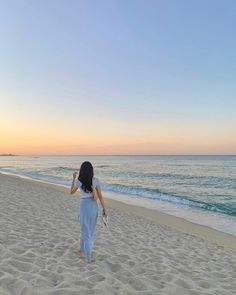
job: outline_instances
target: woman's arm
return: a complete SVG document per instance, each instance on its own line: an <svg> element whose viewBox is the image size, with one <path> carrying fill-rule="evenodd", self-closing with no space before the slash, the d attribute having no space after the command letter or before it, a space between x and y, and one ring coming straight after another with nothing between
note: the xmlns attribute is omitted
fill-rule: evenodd
<svg viewBox="0 0 236 295"><path fill-rule="evenodd" d="M106 212L105 203L102 195L101 188L100 186L96 186L96 189L99 200L103 209L103 215L107 215Z"/></svg>
<svg viewBox="0 0 236 295"><path fill-rule="evenodd" d="M77 174L75 171L73 174L73 178L70 190L70 193L73 194L78 190L78 187L75 186L76 176L77 178Z"/></svg>

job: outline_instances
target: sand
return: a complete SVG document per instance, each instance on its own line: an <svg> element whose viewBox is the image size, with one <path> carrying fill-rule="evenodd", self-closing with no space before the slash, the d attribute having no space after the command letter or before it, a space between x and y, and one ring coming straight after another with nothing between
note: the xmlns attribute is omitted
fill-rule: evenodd
<svg viewBox="0 0 236 295"><path fill-rule="evenodd" d="M116 201L107 200L109 216L109 231L104 227L100 216L97 231L97 238L94 250L96 262L86 266L77 254L80 231L78 220L79 195L70 195L68 190L64 188L0 174L0 294L19 294L23 295L32 294L76 295L91 294L111 295L116 294L145 294L202 295L206 294L223 295L236 295L236 238L230 235L219 232L203 226L198 226L184 220L151 210L126 205Z"/></svg>

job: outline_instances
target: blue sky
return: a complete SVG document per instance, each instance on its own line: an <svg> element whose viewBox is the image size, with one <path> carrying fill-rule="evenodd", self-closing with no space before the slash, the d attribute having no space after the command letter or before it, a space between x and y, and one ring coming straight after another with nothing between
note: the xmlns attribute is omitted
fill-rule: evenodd
<svg viewBox="0 0 236 295"><path fill-rule="evenodd" d="M35 126L46 120L49 123L53 113L55 123L52 127L56 134L58 125L63 126L76 125L78 120L80 126L86 126L89 113L95 122L93 134L101 132L106 137L111 130L105 126L110 125L119 136L120 141L132 143L158 142L159 137L170 142L163 134L169 133L174 136L173 144L183 140L188 141L196 133L199 144L209 138L209 144L226 143L218 148L217 153L236 153L236 141L234 132L236 125L236 37L236 1L199 1L158 1L74 1L0 1L0 98L3 104L2 115L7 123L13 114L19 120L29 115L28 124L32 118L39 116ZM200 151L209 153L210 145ZM139 141L138 135L141 129L142 136ZM15 128L13 124L8 128ZM188 151L185 147L183 153Z"/></svg>

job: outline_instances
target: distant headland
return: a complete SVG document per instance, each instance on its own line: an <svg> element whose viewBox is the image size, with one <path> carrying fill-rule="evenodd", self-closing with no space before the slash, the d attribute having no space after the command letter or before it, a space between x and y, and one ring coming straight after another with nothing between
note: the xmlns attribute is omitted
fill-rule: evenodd
<svg viewBox="0 0 236 295"><path fill-rule="evenodd" d="M14 154L8 153L10 154L0 154L0 156L17 156Z"/></svg>

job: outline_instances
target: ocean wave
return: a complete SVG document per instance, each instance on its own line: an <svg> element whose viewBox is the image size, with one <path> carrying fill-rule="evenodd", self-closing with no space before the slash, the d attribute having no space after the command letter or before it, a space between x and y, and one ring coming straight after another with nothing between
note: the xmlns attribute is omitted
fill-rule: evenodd
<svg viewBox="0 0 236 295"><path fill-rule="evenodd" d="M176 195L172 195L168 193L161 191L158 189L154 189L146 188L117 184L113 184L103 183L104 190L116 192L144 198L158 200L177 204L178 205L182 205L192 207L199 208L214 212L217 212L229 215L236 216L236 203L233 207L232 204L208 203L203 201L195 200L185 197Z"/></svg>
<svg viewBox="0 0 236 295"><path fill-rule="evenodd" d="M137 198L137 197L149 199L160 200L166 202L174 203L180 205L204 209L210 211L223 213L229 215L236 216L236 204L234 201L234 197L226 194L222 195L217 195L217 199L218 203L213 202L209 202L195 199L191 199L191 197L169 193L168 193L157 188L153 189L146 187L127 185L120 184L116 183L105 183L105 181L102 185L105 190L126 194ZM5 166L0 168L0 171L5 172L14 173L36 179L41 180L47 181L53 183L61 184L70 185L71 179L71 172L78 170L73 167L59 166L36 170L27 169ZM161 173L163 177L165 173ZM172 174L165 174L166 175L174 175ZM230 200L230 203L225 202ZM233 186L229 184L231 187ZM150 178L150 172L149 175Z"/></svg>
<svg viewBox="0 0 236 295"><path fill-rule="evenodd" d="M236 178L232 177L228 177L220 176L222 177L214 176L206 176L186 174L172 173L143 173L143 177L144 176L148 178L170 178L183 179L190 180L194 179L199 180L211 181L215 182L222 181L229 181L235 184L236 182ZM140 177L140 174L139 175Z"/></svg>
<svg viewBox="0 0 236 295"><path fill-rule="evenodd" d="M59 172L57 171L62 172L67 172L65 171L71 172L78 171L79 168L77 166L76 168L74 167L58 166L54 167L52 167L44 170L44 172L48 171L53 172Z"/></svg>
<svg viewBox="0 0 236 295"><path fill-rule="evenodd" d="M107 168L112 166L110 165L99 165L95 166L95 168Z"/></svg>
<svg viewBox="0 0 236 295"><path fill-rule="evenodd" d="M108 176L111 175L114 177L128 177L131 179L144 179L148 181L148 180L153 179L151 180L159 179L161 180L166 179L174 182L178 181L178 183L184 183L188 182L188 184L199 184L203 185L207 187L215 187L226 186L229 188L236 189L236 179L235 177L225 176L214 176L196 175L180 173L173 173L155 172L151 172L131 171L127 170L120 172L122 171L112 171L108 170L103 172L103 174Z"/></svg>

